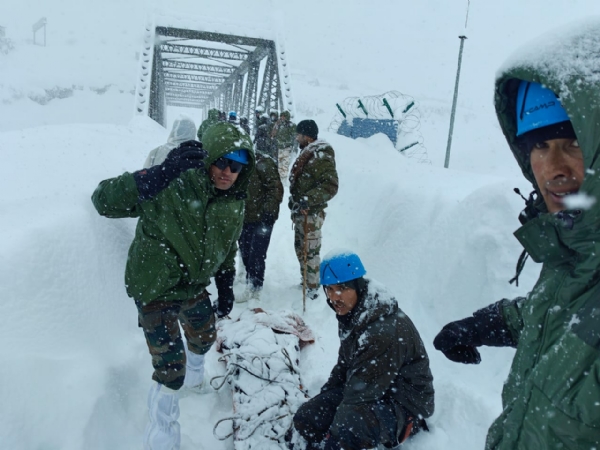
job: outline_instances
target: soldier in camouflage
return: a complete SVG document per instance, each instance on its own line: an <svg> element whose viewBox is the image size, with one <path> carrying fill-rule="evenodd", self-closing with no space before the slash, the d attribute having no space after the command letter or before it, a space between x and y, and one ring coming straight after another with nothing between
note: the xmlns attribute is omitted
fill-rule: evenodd
<svg viewBox="0 0 600 450"><path fill-rule="evenodd" d="M295 139L296 133L296 124L291 121L290 112L288 111L283 111L274 128L274 143L277 147L278 163L278 168L281 179L287 181L288 172L292 154L296 148L296 143Z"/></svg>
<svg viewBox="0 0 600 450"><path fill-rule="evenodd" d="M290 209L295 232L294 246L301 270L301 277L304 278L305 242L306 241L307 276L305 281L308 289L308 298L315 299L319 293L319 272L321 241L321 230L324 222L326 203L335 196L338 190L338 178L335 162L335 154L333 149L326 141L318 139L318 126L313 120L303 120L296 127L296 139L301 150L291 169L289 178L290 194L288 205Z"/></svg>

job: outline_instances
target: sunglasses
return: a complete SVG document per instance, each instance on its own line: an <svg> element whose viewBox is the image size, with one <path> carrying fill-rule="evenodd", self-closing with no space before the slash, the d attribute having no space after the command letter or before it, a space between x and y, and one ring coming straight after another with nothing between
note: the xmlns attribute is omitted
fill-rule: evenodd
<svg viewBox="0 0 600 450"><path fill-rule="evenodd" d="M225 170L229 166L231 173L240 173L243 168L243 164L237 161L232 160L227 158L222 157L218 159L212 164L221 170Z"/></svg>

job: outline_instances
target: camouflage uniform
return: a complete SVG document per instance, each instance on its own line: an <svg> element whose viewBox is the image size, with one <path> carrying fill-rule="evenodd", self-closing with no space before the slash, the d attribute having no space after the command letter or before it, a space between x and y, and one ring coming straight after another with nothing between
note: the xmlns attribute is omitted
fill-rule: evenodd
<svg viewBox="0 0 600 450"><path fill-rule="evenodd" d="M304 242L307 238L307 286L311 289L319 288L319 274L321 239L321 230L325 217L325 209L328 201L334 197L338 190L338 177L335 164L335 156L333 148L326 142L322 140L316 140L305 147L300 153L292 167L289 178L290 196L288 205L291 211L295 232L294 246L300 265L302 279L304 264ZM306 216L300 213L300 209L305 209L304 206L309 210ZM307 225L307 232L306 237L304 232L305 220Z"/></svg>
<svg viewBox="0 0 600 450"><path fill-rule="evenodd" d="M125 282L128 295L134 299L138 309L139 323L145 333L154 368L153 380L176 391L182 386L185 375L185 354L177 321L181 321L190 352L201 355L207 352L215 338L213 308L206 292L206 288L214 276L221 299L235 273L235 256L237 252L237 240L243 227L244 201L250 176L254 168L254 152L249 151L249 164L243 168L233 186L227 192L216 189L208 174L208 167L220 157L238 148L252 148L252 142L244 132L229 124L219 122L204 133L204 148L208 153L204 161L206 167L184 171L153 198L140 199L135 175L127 172L118 177L102 181L92 196L93 204L101 215L111 218L139 217L135 236L130 248L126 267ZM221 308L221 301L218 301L217 314ZM232 298L226 302L233 304Z"/></svg>
<svg viewBox="0 0 600 450"><path fill-rule="evenodd" d="M152 377L156 381L174 390L178 389L184 383L186 360L184 346L181 336L179 322L183 329L189 351L195 354L204 355L210 348L216 338L215 319L207 291L192 299L166 302L164 301L152 302L146 305L137 302L139 326L143 329L152 359L152 363L155 370Z"/></svg>
<svg viewBox="0 0 600 450"><path fill-rule="evenodd" d="M279 120L274 128L275 134L275 142L277 147L278 161L278 168L281 180L287 180L288 172L292 153L296 145L295 137L296 135L296 124L290 121L290 113L287 111L282 112Z"/></svg>

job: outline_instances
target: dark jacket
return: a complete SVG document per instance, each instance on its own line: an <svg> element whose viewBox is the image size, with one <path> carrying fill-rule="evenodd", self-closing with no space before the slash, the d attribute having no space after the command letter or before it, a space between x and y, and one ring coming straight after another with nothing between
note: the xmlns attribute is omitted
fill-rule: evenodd
<svg viewBox="0 0 600 450"><path fill-rule="evenodd" d="M255 137L255 141L256 151L275 157L272 150L272 140L269 134L269 119L265 116L261 116L258 122L258 125Z"/></svg>
<svg viewBox="0 0 600 450"><path fill-rule="evenodd" d="M433 379L429 366L429 358L419 334L409 317L399 308L396 300L383 286L372 280L367 280L367 286L364 292L359 293L359 302L347 316L338 316L340 344L338 359L327 382L322 388L322 392L334 388L343 388L344 392L343 404L355 404L373 402L382 399L393 399L401 418L406 411L415 416L430 417L434 410L434 396Z"/></svg>
<svg viewBox="0 0 600 450"><path fill-rule="evenodd" d="M600 20L582 25L564 35L557 34L517 55L498 73L495 96L496 110L503 132L525 176L538 191L529 160L529 153L518 146L516 136L516 91L520 79L542 83L558 95L571 120L582 151L587 172L579 192L597 200L589 209L564 211L554 214L548 214L542 201L538 205L539 214L514 233L533 260L543 264L539 279L526 298L499 302L503 318L518 347L502 394L503 412L490 428L486 445L487 450L540 449L581 449L600 448L600 276L600 177L600 54L597 49L600 38Z"/></svg>
<svg viewBox="0 0 600 450"><path fill-rule="evenodd" d="M278 218L280 206L283 196L284 189L274 159L257 151L256 156L256 167L249 180L248 193L246 204L244 223L251 223L262 222L270 218L274 222Z"/></svg>
<svg viewBox="0 0 600 450"><path fill-rule="evenodd" d="M290 197L288 205L293 213L301 199L306 201L311 215L319 213L327 207L327 203L338 193L338 176L336 168L334 150L328 143L322 140L316 140L301 150L291 169L289 178L290 186Z"/></svg>
<svg viewBox="0 0 600 450"><path fill-rule="evenodd" d="M205 148L208 152L205 162L205 168L189 170L183 173L152 199L141 201L133 174L127 172L118 177L102 181L92 196L93 204L101 215L111 218L139 217L134 239L129 250L125 276L125 281L128 295L143 304L156 300L166 301L188 299L200 294L210 283L210 279L219 271L233 271L238 239L243 225L244 203L249 178L254 168L254 151L249 151L251 163L244 167L234 185L227 191L216 190L208 175L210 164L221 156L238 148L252 148L252 143L245 133L226 123L218 123L205 136Z"/></svg>

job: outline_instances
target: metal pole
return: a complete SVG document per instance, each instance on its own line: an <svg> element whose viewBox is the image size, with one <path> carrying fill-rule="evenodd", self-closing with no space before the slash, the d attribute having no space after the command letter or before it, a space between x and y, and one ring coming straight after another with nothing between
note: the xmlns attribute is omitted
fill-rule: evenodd
<svg viewBox="0 0 600 450"><path fill-rule="evenodd" d="M459 83L464 42L467 37L463 35L458 37L461 40L459 52L457 73L456 77L454 93L452 108L451 113L450 124L445 160L444 168L449 168L450 151L451 147L455 115L458 93Z"/></svg>

